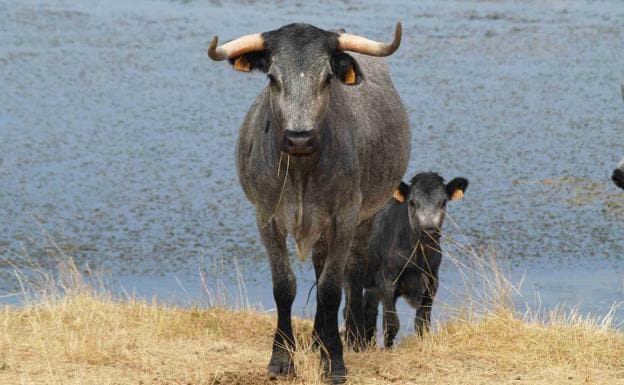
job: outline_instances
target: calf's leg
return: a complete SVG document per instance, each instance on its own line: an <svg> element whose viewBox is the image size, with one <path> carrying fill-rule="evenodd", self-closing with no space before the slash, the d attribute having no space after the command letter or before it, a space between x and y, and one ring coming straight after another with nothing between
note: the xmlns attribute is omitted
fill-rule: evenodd
<svg viewBox="0 0 624 385"><path fill-rule="evenodd" d="M384 340L386 348L391 348L393 345L393 341L397 334L400 327L400 324L396 309L396 303L397 297L395 294L394 286L385 290L383 301L383 312Z"/></svg>
<svg viewBox="0 0 624 385"><path fill-rule="evenodd" d="M430 326L432 306L437 290L438 285L437 278L431 278L428 283L428 287L426 289L422 299L421 305L418 307L415 319L415 331L418 335L422 336L424 333L429 331Z"/></svg>

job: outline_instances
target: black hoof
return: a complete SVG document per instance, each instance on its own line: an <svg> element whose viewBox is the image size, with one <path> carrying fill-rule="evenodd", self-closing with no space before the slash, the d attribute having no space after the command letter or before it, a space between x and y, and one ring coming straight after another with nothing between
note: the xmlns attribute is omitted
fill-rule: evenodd
<svg viewBox="0 0 624 385"><path fill-rule="evenodd" d="M333 385L344 384L347 380L347 372L346 368L342 367L344 368L340 369L333 370L329 376L329 382Z"/></svg>
<svg viewBox="0 0 624 385"><path fill-rule="evenodd" d="M268 375L270 379L276 379L280 377L295 377L295 369L294 364L290 358L284 359L277 359L272 358L268 366L267 371Z"/></svg>

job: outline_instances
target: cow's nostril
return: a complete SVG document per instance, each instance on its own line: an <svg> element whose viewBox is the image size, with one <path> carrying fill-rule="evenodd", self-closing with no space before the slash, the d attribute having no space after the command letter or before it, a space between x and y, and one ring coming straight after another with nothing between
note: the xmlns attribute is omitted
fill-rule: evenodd
<svg viewBox="0 0 624 385"><path fill-rule="evenodd" d="M290 139L307 139L311 137L312 133L309 131L302 131L286 130L285 135Z"/></svg>

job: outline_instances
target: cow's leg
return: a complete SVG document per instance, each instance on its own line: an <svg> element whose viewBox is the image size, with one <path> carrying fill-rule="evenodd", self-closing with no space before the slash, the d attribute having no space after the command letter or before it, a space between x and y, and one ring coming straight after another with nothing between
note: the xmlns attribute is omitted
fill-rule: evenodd
<svg viewBox="0 0 624 385"><path fill-rule="evenodd" d="M431 313L433 301L437 291L438 284L437 279L433 278L429 280L428 285L426 289L420 306L418 307L415 319L415 331L418 335L422 336L424 333L429 331L431 317Z"/></svg>
<svg viewBox="0 0 624 385"><path fill-rule="evenodd" d="M346 344L351 347L356 351L364 350L365 344L364 319L363 308L363 281L362 283L363 276L357 272L351 272L344 278L347 282L345 286L346 301L345 308L345 318Z"/></svg>
<svg viewBox="0 0 624 385"><path fill-rule="evenodd" d="M358 215L347 215L343 214L334 219L334 224L327 238L328 251L318 280L317 295L317 307L316 322L318 326L317 331L319 339L322 345L321 356L322 364L325 371L330 377L332 384L342 384L346 379L346 370L343 357L343 349L338 330L338 314L341 298L344 269L355 231L355 223Z"/></svg>
<svg viewBox="0 0 624 385"><path fill-rule="evenodd" d="M381 297L379 293L374 289L369 289L365 291L363 309L364 307L364 317L365 333L367 345L372 346L374 342L376 334L376 329L378 313L378 307Z"/></svg>
<svg viewBox="0 0 624 385"><path fill-rule="evenodd" d="M315 278L317 294L317 302L318 300L318 288L319 278L323 269L323 265L327 255L327 243L325 237L321 236L322 237L318 240L313 249L312 256L315 272ZM320 331L319 329L321 325L320 314L318 310L318 301L317 303L317 310L315 314L312 339L312 346L314 350L320 346Z"/></svg>
<svg viewBox="0 0 624 385"><path fill-rule="evenodd" d="M368 243L374 220L374 216L358 225L345 271L345 292L346 296L345 313L346 343L357 351L365 349L366 345L365 332L363 301L364 281L367 273L368 255Z"/></svg>
<svg viewBox="0 0 624 385"><path fill-rule="evenodd" d="M272 354L268 367L268 373L270 377L276 377L282 375L294 375L294 366L292 358L295 347L291 319L291 307L296 294L296 278L291 268L286 247L286 235L280 231L274 220L264 221L258 216L258 226L262 241L268 253L271 269L274 297L278 312L277 328L274 336Z"/></svg>
<svg viewBox="0 0 624 385"><path fill-rule="evenodd" d="M393 286L385 290L383 297L383 317L384 339L385 347L390 349L393 345L393 342L399 330L400 324L396 308L396 303L397 297Z"/></svg>

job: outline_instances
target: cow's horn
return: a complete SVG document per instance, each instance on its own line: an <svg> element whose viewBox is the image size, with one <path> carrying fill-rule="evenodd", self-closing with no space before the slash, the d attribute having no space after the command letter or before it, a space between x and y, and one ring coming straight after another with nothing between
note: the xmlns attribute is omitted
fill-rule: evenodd
<svg viewBox="0 0 624 385"><path fill-rule="evenodd" d="M264 41L260 33L256 33L239 37L239 38L218 46L218 36L214 36L208 48L208 55L212 60L219 61L230 58L234 58L246 53L256 51L264 50Z"/></svg>
<svg viewBox="0 0 624 385"><path fill-rule="evenodd" d="M402 32L402 25L400 21L396 25L394 40L390 43L373 41L363 37L356 35L345 33L340 34L338 38L339 44L339 49L345 51L350 51L368 55L381 57L390 55L396 51L400 45Z"/></svg>

